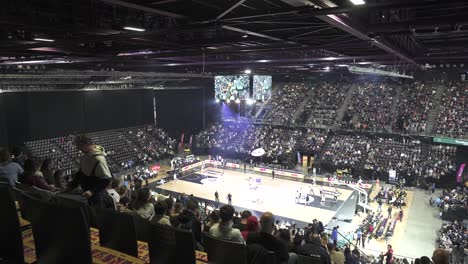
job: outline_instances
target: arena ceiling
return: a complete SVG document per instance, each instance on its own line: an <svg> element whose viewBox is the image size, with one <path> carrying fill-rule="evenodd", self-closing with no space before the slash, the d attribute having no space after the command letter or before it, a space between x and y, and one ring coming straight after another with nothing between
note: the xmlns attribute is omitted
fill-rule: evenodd
<svg viewBox="0 0 468 264"><path fill-rule="evenodd" d="M364 5L355 5L349 0L68 0L3 0L0 12L0 68L41 65L52 68L93 69L98 70L107 69L141 71L238 73L247 68L263 73L320 72L328 68L354 64L405 70L432 68L464 68L468 53L468 0L366 0ZM126 26L145 30L141 31L126 30Z"/></svg>

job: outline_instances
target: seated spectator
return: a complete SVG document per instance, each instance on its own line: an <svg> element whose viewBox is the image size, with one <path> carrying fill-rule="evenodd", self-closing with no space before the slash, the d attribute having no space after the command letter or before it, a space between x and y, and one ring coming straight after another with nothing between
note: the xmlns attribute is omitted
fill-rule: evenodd
<svg viewBox="0 0 468 264"><path fill-rule="evenodd" d="M111 188L107 189L107 193L111 196L115 203L116 206L118 204L120 200L120 196L117 190L120 188L120 183L121 183L120 179L116 178L114 178L111 182L110 187Z"/></svg>
<svg viewBox="0 0 468 264"><path fill-rule="evenodd" d="M433 253L432 260L434 264L449 264L450 255L448 251L441 249L435 249Z"/></svg>
<svg viewBox="0 0 468 264"><path fill-rule="evenodd" d="M258 232L259 227L259 223L257 217L252 215L247 218L246 228L245 226L245 228L241 233L245 241L246 239L247 241L248 234L252 232Z"/></svg>
<svg viewBox="0 0 468 264"><path fill-rule="evenodd" d="M165 200L161 200L157 202L156 203L154 207L155 215L152 219L152 222L155 223L171 226L170 217L167 215L166 215L168 208L168 206Z"/></svg>
<svg viewBox="0 0 468 264"><path fill-rule="evenodd" d="M39 170L41 167L41 163L39 160L35 159L29 159L25 161L25 168L24 173L22 179L22 183L32 186L34 186L41 189L53 192L57 190L53 185L49 185L44 178L41 171Z"/></svg>
<svg viewBox="0 0 468 264"><path fill-rule="evenodd" d="M216 224L219 223L220 219L220 214L219 210L213 210L208 217L207 222L204 227L204 232L209 232L210 228Z"/></svg>
<svg viewBox="0 0 468 264"><path fill-rule="evenodd" d="M329 253L331 261L334 264L345 264L345 256L342 252L337 249L333 243L328 243L327 246Z"/></svg>
<svg viewBox="0 0 468 264"><path fill-rule="evenodd" d="M301 255L312 256L310 255L319 256L320 258L320 263L323 264L331 264L330 256L321 244L321 240L317 234L311 234L308 242L302 245L297 248L297 253Z"/></svg>
<svg viewBox="0 0 468 264"><path fill-rule="evenodd" d="M11 186L15 186L15 182L19 181L18 180L18 176L22 174L24 172L22 167L17 163L16 162L12 162L12 157L8 150L5 148L0 148L0 180L4 179L2 180L8 181Z"/></svg>
<svg viewBox="0 0 468 264"><path fill-rule="evenodd" d="M150 220L154 217L155 213L154 209L154 205L150 202L151 197L150 190L147 188L143 188L139 190L138 191L134 201L131 202L131 206L133 213L134 213L145 219Z"/></svg>
<svg viewBox="0 0 468 264"><path fill-rule="evenodd" d="M199 220L199 216L200 212L199 205L197 201L193 199L189 199L186 204L186 208L179 213L177 208L182 208L182 205L178 202L175 207L174 214L177 216L175 220L174 226L191 231L196 244L196 248L201 251L203 248L201 245L201 234L202 230L201 225L201 221Z"/></svg>
<svg viewBox="0 0 468 264"><path fill-rule="evenodd" d="M357 256L352 252L351 251L349 247L346 247L344 251L345 260L345 264L359 264L359 260Z"/></svg>
<svg viewBox="0 0 468 264"><path fill-rule="evenodd" d="M225 205L220 208L220 217L221 221L210 228L209 233L211 235L218 238L235 242L245 243L245 242L239 230L240 229L232 228L232 224L234 213L234 208L230 205Z"/></svg>
<svg viewBox="0 0 468 264"><path fill-rule="evenodd" d="M62 170L56 170L54 173L54 180L56 184L55 187L59 189L65 189L67 184L67 181L65 180L64 173Z"/></svg>
<svg viewBox="0 0 468 264"><path fill-rule="evenodd" d="M236 228L240 230L241 232L245 230L247 223L247 219L253 214L250 211L246 210L244 210L241 214L241 218L239 223L235 223L233 224L233 228Z"/></svg>
<svg viewBox="0 0 468 264"><path fill-rule="evenodd" d="M248 245L256 244L260 245L267 250L275 252L276 259L276 263L288 263L289 258L288 247L287 242L283 241L272 235L274 227L275 220L274 215L270 212L265 212L260 219L260 231L255 233L249 233L247 240Z"/></svg>
<svg viewBox="0 0 468 264"><path fill-rule="evenodd" d="M42 173L44 178L47 182L48 184L56 186L57 185L55 181L54 174L54 163L52 159L51 158L47 158L43 160L40 170Z"/></svg>

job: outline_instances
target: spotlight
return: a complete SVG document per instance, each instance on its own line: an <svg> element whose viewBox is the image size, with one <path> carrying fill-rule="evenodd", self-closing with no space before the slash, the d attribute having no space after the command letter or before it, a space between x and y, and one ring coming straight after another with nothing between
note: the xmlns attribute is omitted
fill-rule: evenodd
<svg viewBox="0 0 468 264"><path fill-rule="evenodd" d="M126 26L128 27L124 27L125 30L135 31L142 32L146 30L142 28L130 27Z"/></svg>
<svg viewBox="0 0 468 264"><path fill-rule="evenodd" d="M238 104L240 104L240 99L236 99L235 102Z"/></svg>
<svg viewBox="0 0 468 264"><path fill-rule="evenodd" d="M243 72L246 74L251 74L252 71L249 69L247 69Z"/></svg>
<svg viewBox="0 0 468 264"><path fill-rule="evenodd" d="M324 69L325 71L329 71L330 69L329 65L328 67L327 65Z"/></svg>
<svg viewBox="0 0 468 264"><path fill-rule="evenodd" d="M52 39L41 38L34 38L35 41L51 42L52 42L56 41Z"/></svg>
<svg viewBox="0 0 468 264"><path fill-rule="evenodd" d="M363 5L366 3L362 0L350 0L351 3L355 5Z"/></svg>

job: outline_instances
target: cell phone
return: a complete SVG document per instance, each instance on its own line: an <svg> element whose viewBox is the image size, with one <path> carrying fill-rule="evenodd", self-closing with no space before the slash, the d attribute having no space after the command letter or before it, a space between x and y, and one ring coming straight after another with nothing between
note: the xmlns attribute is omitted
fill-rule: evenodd
<svg viewBox="0 0 468 264"><path fill-rule="evenodd" d="M129 182L128 181L124 181L124 185L127 187L129 187Z"/></svg>

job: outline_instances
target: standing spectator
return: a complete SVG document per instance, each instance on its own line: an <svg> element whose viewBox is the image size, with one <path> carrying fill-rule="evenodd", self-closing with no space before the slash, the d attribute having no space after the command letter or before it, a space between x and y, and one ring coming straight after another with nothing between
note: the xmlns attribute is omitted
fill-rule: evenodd
<svg viewBox="0 0 468 264"><path fill-rule="evenodd" d="M37 188L53 192L54 191L56 191L56 189L53 185L49 185L44 178L42 174L39 169L41 168L41 164L39 160L35 159L29 159L25 161L25 165L23 179L23 183L28 185L37 187Z"/></svg>
<svg viewBox="0 0 468 264"><path fill-rule="evenodd" d="M403 211L404 210L400 209L399 214L399 219L401 223L402 221L403 215Z"/></svg>
<svg viewBox="0 0 468 264"><path fill-rule="evenodd" d="M218 206L220 201L219 200L219 195L216 189L215 196L215 201L217 206Z"/></svg>
<svg viewBox="0 0 468 264"><path fill-rule="evenodd" d="M390 218L391 220L392 216L392 207L390 204L387 210L388 212L388 218Z"/></svg>
<svg viewBox="0 0 468 264"><path fill-rule="evenodd" d="M215 237L225 240L229 240L229 241L245 243L245 242L239 230L240 229L232 228L232 223L235 209L230 205L225 205L220 208L220 217L221 221L210 228L209 234Z"/></svg>
<svg viewBox="0 0 468 264"><path fill-rule="evenodd" d="M388 264L392 264L393 262L393 250L391 245L388 245L387 247L387 251L384 256L386 257L385 263Z"/></svg>
<svg viewBox="0 0 468 264"><path fill-rule="evenodd" d="M154 209L154 205L150 202L151 197L150 190L147 188L143 188L138 190L135 200L131 202L131 207L134 213L145 219L150 220L154 217L155 213Z"/></svg>
<svg viewBox="0 0 468 264"><path fill-rule="evenodd" d="M103 147L93 144L92 139L85 135L80 135L75 138L75 146L84 153L80 159L80 169L78 173L76 173L69 187L72 189L77 187L79 183L84 191L83 195L87 198L90 205L99 208L104 207L103 200L104 195L112 177L105 158L106 155Z"/></svg>
<svg viewBox="0 0 468 264"><path fill-rule="evenodd" d="M365 248L365 244L367 237L367 236L366 232L362 232L361 242L362 244L362 248Z"/></svg>
<svg viewBox="0 0 468 264"><path fill-rule="evenodd" d="M360 228L359 228L356 233L357 246L358 245L362 244L361 243L362 234L363 234Z"/></svg>
<svg viewBox="0 0 468 264"><path fill-rule="evenodd" d="M24 171L22 167L17 163L16 162L12 162L12 157L8 150L5 148L0 148L0 179L5 179L3 180L8 181L11 186L15 186L15 182L19 181L18 180L18 176L22 174Z"/></svg>
<svg viewBox="0 0 468 264"><path fill-rule="evenodd" d="M338 232L338 230L339 226L335 226L337 227L333 227L332 233L331 236L332 241L333 239L333 243L336 247L337 246Z"/></svg>
<svg viewBox="0 0 468 264"><path fill-rule="evenodd" d="M228 204L228 205L232 205L232 196L230 192L227 196Z"/></svg>
<svg viewBox="0 0 468 264"><path fill-rule="evenodd" d="M346 247L344 251L345 260L345 264L359 264L359 260L358 260L357 256L352 253L349 247Z"/></svg>

